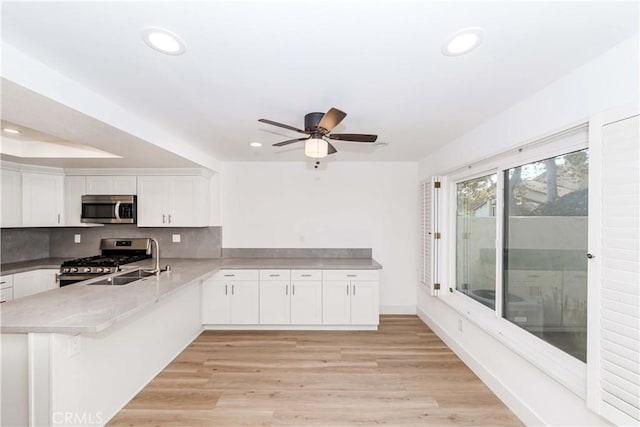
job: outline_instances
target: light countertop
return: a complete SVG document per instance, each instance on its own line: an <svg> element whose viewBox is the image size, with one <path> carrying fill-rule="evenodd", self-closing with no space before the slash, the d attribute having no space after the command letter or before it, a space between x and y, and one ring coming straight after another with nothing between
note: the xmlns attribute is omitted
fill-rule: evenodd
<svg viewBox="0 0 640 427"><path fill-rule="evenodd" d="M0 332L5 333L23 333L30 332L53 333L95 333L103 331L116 323L128 318L177 292L182 288L207 278L220 269L382 269L381 265L372 259L326 258L225 258L221 259L161 259L161 265L171 264L171 272L149 277L132 284L117 286L74 284L4 303L0 307ZM19 270L3 270L2 275L37 268L58 268L62 259L48 259L47 261L37 260L21 266ZM129 265L150 268L153 263L150 259L142 262Z"/></svg>

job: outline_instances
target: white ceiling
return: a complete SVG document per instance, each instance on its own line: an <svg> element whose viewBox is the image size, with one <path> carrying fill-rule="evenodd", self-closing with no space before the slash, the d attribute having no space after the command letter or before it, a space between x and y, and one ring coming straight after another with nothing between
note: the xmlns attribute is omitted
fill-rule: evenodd
<svg viewBox="0 0 640 427"><path fill-rule="evenodd" d="M203 2L6 2L2 4L2 37L9 44L152 122L158 123L176 135L224 160L304 160L302 144L281 148L269 147L272 143L300 136L296 133L256 122L261 117L303 128L304 114L336 107L349 114L335 132L376 133L385 145L375 147L337 142L337 160L417 160L608 49L638 32L638 2L448 1L254 1L232 0ZM469 55L448 58L440 53L442 43L452 32L471 26L485 29L485 42ZM187 46L183 56L166 56L150 49L141 40L141 31L148 26L158 26L179 34ZM260 141L266 146L254 150L247 145L251 141Z"/></svg>

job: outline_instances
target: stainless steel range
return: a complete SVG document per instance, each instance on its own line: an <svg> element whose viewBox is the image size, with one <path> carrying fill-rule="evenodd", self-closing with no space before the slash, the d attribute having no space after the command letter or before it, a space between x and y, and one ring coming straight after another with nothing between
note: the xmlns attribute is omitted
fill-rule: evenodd
<svg viewBox="0 0 640 427"><path fill-rule="evenodd" d="M66 286L77 282L95 278L96 277L117 272L121 270L121 266L127 264L143 260L151 257L151 238L109 238L107 239L101 239L100 246L101 254L94 256L69 260L62 263L59 276L60 286Z"/></svg>

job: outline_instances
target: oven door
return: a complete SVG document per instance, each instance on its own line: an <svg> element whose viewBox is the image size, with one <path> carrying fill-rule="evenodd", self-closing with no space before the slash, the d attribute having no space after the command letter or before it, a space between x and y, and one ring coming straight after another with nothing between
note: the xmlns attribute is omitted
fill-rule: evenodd
<svg viewBox="0 0 640 427"><path fill-rule="evenodd" d="M136 202L136 196L132 195L119 195L115 196L105 195L82 195L81 223L118 223L135 224L137 215Z"/></svg>
<svg viewBox="0 0 640 427"><path fill-rule="evenodd" d="M103 274L59 274L58 277L60 287L69 285L86 280L93 279L102 275Z"/></svg>

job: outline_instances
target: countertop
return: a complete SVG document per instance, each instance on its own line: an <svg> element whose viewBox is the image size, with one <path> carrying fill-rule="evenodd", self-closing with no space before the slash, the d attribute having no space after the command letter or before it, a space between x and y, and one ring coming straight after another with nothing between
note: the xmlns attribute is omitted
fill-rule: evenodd
<svg viewBox="0 0 640 427"><path fill-rule="evenodd" d="M95 333L103 331L112 325L123 320L168 297L186 286L212 275L220 269L382 269L381 265L372 259L320 258L225 258L221 259L161 259L161 265L171 264L171 272L149 277L139 282L120 286L89 285L78 283L22 298L2 304L0 308L0 332L5 333L23 333L30 332L53 333ZM57 259L31 261L30 269L39 268L59 267L59 262L55 265L49 262ZM153 263L151 259L126 266L150 268ZM19 267L25 272L30 268L24 263L13 263L23 265ZM8 274L17 270L3 270L2 274Z"/></svg>
<svg viewBox="0 0 640 427"><path fill-rule="evenodd" d="M34 260L19 262L0 264L0 274L5 275L14 274L39 269L59 269L61 264L69 258L43 258Z"/></svg>

